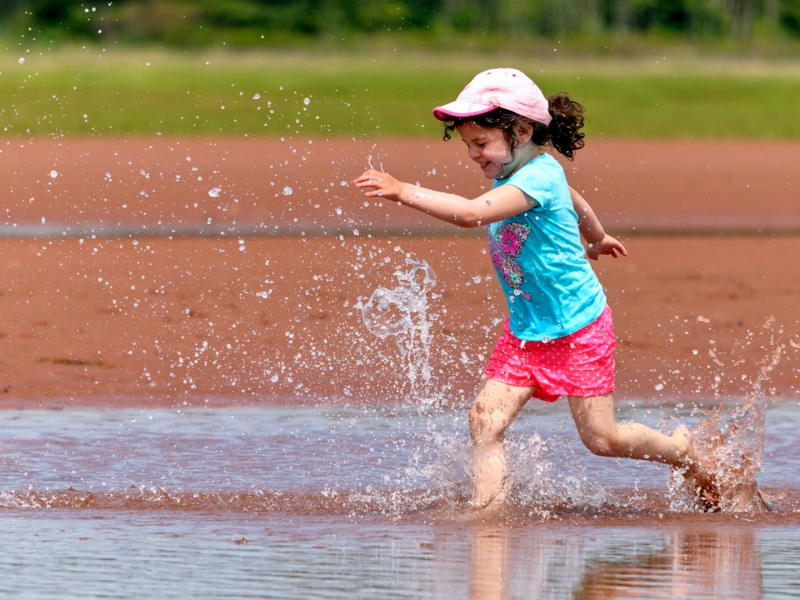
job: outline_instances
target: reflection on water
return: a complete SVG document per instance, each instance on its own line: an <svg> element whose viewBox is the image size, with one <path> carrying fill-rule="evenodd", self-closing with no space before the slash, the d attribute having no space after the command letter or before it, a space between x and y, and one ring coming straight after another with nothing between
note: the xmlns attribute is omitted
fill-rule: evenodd
<svg viewBox="0 0 800 600"><path fill-rule="evenodd" d="M632 553L631 558L597 559L588 564L576 598L591 599L604 599L634 597L693 598L735 598L750 599L759 597L761 585L760 558L752 531L722 532L708 530L699 532L681 531L670 535L663 549L650 552Z"/></svg>
<svg viewBox="0 0 800 600"><path fill-rule="evenodd" d="M664 527L595 526L589 523L512 526L497 524L432 524L336 518L269 516L143 512L17 512L0 514L0 541L7 550L0 554L0 579L5 597L44 598L152 597L157 598L391 598L492 600L526 598L558 599L665 598L790 598L799 596L800 580L795 567L800 559L800 534L796 527L760 527L707 517L712 522L674 523Z"/></svg>
<svg viewBox="0 0 800 600"><path fill-rule="evenodd" d="M761 486L780 510L776 513L729 515L670 511L666 470L648 463L609 460L590 455L580 446L564 405L537 406L523 413L509 436L521 482L516 503L497 519L480 522L458 510L469 486L459 457L467 442L464 410L448 409L311 407L295 408L27 411L0 411L0 545L0 587L7 596L30 598L104 597L417 598L787 598L800 596L800 510L800 493L795 478L800 451L796 442L800 411L796 402L781 402L769 407ZM674 416L691 425L689 415L670 408L621 405L620 419L636 416L652 425Z"/></svg>
<svg viewBox="0 0 800 600"><path fill-rule="evenodd" d="M472 542L470 567L471 577L470 592L469 597L474 600L500 600L506 597L509 575L508 568L509 530L501 525L491 524L476 528Z"/></svg>
<svg viewBox="0 0 800 600"><path fill-rule="evenodd" d="M609 600L615 598L759 598L762 583L761 560L755 533L748 530L727 530L679 528L666 533L586 529L581 536L567 536L543 532L538 535L521 535L518 531L496 525L475 526L473 533L469 598L489 600L519 597L569 597L588 600Z"/></svg>

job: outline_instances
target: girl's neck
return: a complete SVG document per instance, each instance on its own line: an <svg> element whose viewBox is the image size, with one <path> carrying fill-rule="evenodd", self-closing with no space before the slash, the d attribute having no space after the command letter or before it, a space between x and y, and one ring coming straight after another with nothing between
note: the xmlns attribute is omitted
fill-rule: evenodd
<svg viewBox="0 0 800 600"><path fill-rule="evenodd" d="M507 179L529 162L535 158L544 154L544 149L540 146L529 142L519 147L514 157L510 163L508 163L509 170L502 175L498 180Z"/></svg>

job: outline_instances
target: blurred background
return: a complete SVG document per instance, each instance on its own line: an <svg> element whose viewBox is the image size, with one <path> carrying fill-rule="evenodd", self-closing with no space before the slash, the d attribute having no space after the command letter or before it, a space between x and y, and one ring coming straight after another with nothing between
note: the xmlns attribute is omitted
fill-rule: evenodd
<svg viewBox="0 0 800 600"><path fill-rule="evenodd" d="M382 1L134 0L104 2L1 0L0 11L3 63L0 91L18 100L0 113L3 134L62 134L279 133L295 122L298 112L272 111L268 124L237 96L289 91L317 97L317 123L302 123L305 128L321 134L435 136L439 130L428 119L430 106L456 93L478 68L506 61L528 70L546 91L567 89L590 107L587 132L615 136L792 138L800 134L798 119L772 119L776 111L796 109L797 54L800 49L800 2L796 0L476 0ZM178 100L189 91L193 101L193 115ZM57 100L60 114L40 114Z"/></svg>
<svg viewBox="0 0 800 600"><path fill-rule="evenodd" d="M530 44L537 38L556 38L570 46L599 50L608 40L643 47L643 38L723 45L732 48L765 46L789 50L800 30L800 2L793 0L437 0L383 2L378 0L124 0L112 2L92 3L75 0L4 0L0 5L5 33L13 35L30 31L53 39L131 43L159 43L175 46L202 47L221 42L240 47L271 47L325 42L342 45L373 36L408 40L434 47L474 33L481 37L473 43L480 48L517 43Z"/></svg>

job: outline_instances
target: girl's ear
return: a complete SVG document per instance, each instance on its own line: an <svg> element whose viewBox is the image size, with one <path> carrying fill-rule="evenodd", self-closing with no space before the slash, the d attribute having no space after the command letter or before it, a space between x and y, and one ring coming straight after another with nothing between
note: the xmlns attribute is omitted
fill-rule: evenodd
<svg viewBox="0 0 800 600"><path fill-rule="evenodd" d="M531 139L533 132L533 126L528 123L523 122L515 125L517 139L520 145L524 145Z"/></svg>

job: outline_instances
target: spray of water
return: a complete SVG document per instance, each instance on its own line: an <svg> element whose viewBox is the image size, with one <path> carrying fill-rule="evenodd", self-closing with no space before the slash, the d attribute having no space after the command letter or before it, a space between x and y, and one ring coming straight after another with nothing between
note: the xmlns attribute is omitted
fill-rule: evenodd
<svg viewBox="0 0 800 600"><path fill-rule="evenodd" d="M725 413L723 405L708 414L708 418L702 421L692 429L693 444L700 464L701 475L699 480L675 472L671 478L672 508L678 510L718 510L724 512L761 512L769 510L758 489L756 478L762 464L768 397L763 388L765 383L769 381L771 372L780 362L785 350L785 344L777 343L770 333L768 354L759 367L759 371L741 405ZM762 327L766 332L771 332L775 320L771 319ZM722 362L714 355L715 361L722 367Z"/></svg>
<svg viewBox="0 0 800 600"><path fill-rule="evenodd" d="M393 289L378 287L365 303L358 303L364 323L369 332L381 340L394 338L401 355L405 374L411 385L411 396L417 403L420 417L427 420L426 433L419 437L415 451L406 470L397 481L405 491L397 490L393 493L394 511L407 511L409 506L441 508L442 516L470 510L472 495L472 445L467 433L466 413L454 422L452 430L437 429L436 418L442 416L445 405L428 399L439 397L431 379L430 361L433 319L429 312L429 293L436 284L436 274L425 261L407 257L404 266L394 270L398 283ZM554 518L562 510L600 510L615 503L603 486L595 482L588 476L579 460L575 460L573 449L535 433L531 435L509 435L506 441L514 480L510 509L516 514L545 519ZM425 492L422 496L409 496L409 490L420 490L420 483Z"/></svg>
<svg viewBox="0 0 800 600"><path fill-rule="evenodd" d="M361 311L364 323L369 331L381 339L394 336L401 354L401 358L411 385L412 396L429 387L431 379L430 356L431 332L430 334L431 320L428 315L428 293L436 284L436 276L432 268L424 261L418 261L410 257L405 260L410 269L406 270L397 269L394 274L399 284L392 290L382 287L377 288L366 303L357 305Z"/></svg>

